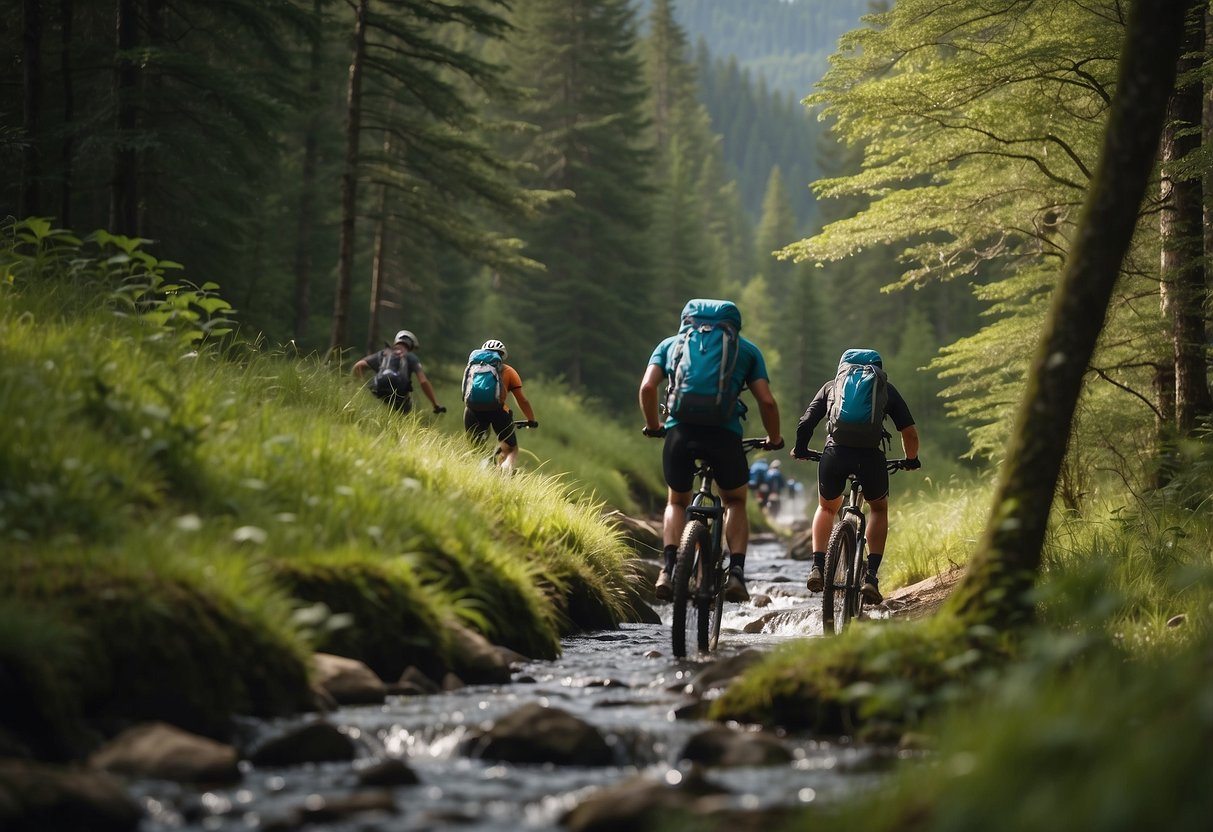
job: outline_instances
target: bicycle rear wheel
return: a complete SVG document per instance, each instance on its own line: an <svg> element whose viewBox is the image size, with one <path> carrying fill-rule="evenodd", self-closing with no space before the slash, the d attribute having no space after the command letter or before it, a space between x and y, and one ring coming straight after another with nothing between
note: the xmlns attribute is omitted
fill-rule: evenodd
<svg viewBox="0 0 1213 832"><path fill-rule="evenodd" d="M853 615L855 609L851 603L852 566L856 544L855 527L842 519L834 526L827 547L826 569L822 603L823 627L825 634L842 633Z"/></svg>
<svg viewBox="0 0 1213 832"><path fill-rule="evenodd" d="M687 653L688 634L694 632L699 651L708 651L710 600L706 595L705 588L710 578L709 565L713 562L711 536L705 522L694 520L687 524L680 544L674 573L673 600L672 649L674 657L683 658Z"/></svg>
<svg viewBox="0 0 1213 832"><path fill-rule="evenodd" d="M712 577L714 593L710 601L711 627L707 643L700 645L702 651L714 651L718 644L725 603L725 589L727 581L727 575L723 566L723 557L717 557L712 562L712 566L709 573Z"/></svg>

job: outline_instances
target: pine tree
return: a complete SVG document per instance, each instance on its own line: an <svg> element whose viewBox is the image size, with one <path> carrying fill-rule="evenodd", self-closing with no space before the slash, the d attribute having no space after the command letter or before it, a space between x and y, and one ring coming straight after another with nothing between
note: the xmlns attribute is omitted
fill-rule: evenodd
<svg viewBox="0 0 1213 832"><path fill-rule="evenodd" d="M535 127L518 151L536 170L529 183L537 188L568 193L568 197L552 204L538 219L519 230L528 243L525 253L546 265L546 274L520 279L506 278L505 306L516 321L526 321L530 332L519 328L520 348L511 350L525 367L563 378L574 388L584 389L621 409L634 407L635 385L659 331L658 320L672 324L678 312L653 308L648 237L651 157L644 114L646 95L631 8L625 0L524 0L516 5L517 36L507 59L517 82L531 91L518 116Z"/></svg>

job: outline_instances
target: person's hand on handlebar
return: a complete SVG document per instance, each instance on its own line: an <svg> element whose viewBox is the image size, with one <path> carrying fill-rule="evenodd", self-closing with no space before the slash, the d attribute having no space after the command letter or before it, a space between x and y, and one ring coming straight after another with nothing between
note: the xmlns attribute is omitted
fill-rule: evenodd
<svg viewBox="0 0 1213 832"><path fill-rule="evenodd" d="M525 427L532 429L537 428L540 424L535 420L527 420Z"/></svg>
<svg viewBox="0 0 1213 832"><path fill-rule="evenodd" d="M804 450L793 449L792 454L793 458L803 461L820 461L821 457L821 452L811 449L802 449Z"/></svg>
<svg viewBox="0 0 1213 832"><path fill-rule="evenodd" d="M447 411L447 407L439 405L433 405L433 414L445 414Z"/></svg>
<svg viewBox="0 0 1213 832"><path fill-rule="evenodd" d="M667 432L665 426L659 426L655 428L651 428L647 425L642 428L643 435L650 438L661 438L665 436Z"/></svg>
<svg viewBox="0 0 1213 832"><path fill-rule="evenodd" d="M901 467L905 470L919 470L922 466L921 460L917 457L913 458L903 459Z"/></svg>
<svg viewBox="0 0 1213 832"><path fill-rule="evenodd" d="M782 449L785 445L784 440L780 437L772 440L768 435L762 446L763 450L773 451Z"/></svg>

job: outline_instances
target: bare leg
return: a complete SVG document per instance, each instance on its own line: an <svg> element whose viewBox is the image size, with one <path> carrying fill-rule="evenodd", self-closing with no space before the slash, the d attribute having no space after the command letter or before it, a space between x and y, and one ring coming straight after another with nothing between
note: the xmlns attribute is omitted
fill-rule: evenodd
<svg viewBox="0 0 1213 832"><path fill-rule="evenodd" d="M814 516L812 529L813 547L815 552L826 552L828 541L834 525L837 513L842 504L842 495L834 499L828 500L819 498L819 504Z"/></svg>
<svg viewBox="0 0 1213 832"><path fill-rule="evenodd" d="M669 489L663 521L663 544L667 546L677 546L680 542L686 522L686 510L689 505L691 496L690 492L679 492Z"/></svg>
<svg viewBox="0 0 1213 832"><path fill-rule="evenodd" d="M888 515L888 497L877 500L868 501L870 511L865 534L868 547L868 551L883 554L887 540L889 522Z"/></svg>
<svg viewBox="0 0 1213 832"><path fill-rule="evenodd" d="M721 495L725 510L725 536L730 552L737 553L746 551L748 543L749 526L745 508L748 486L744 485L735 489L721 489Z"/></svg>

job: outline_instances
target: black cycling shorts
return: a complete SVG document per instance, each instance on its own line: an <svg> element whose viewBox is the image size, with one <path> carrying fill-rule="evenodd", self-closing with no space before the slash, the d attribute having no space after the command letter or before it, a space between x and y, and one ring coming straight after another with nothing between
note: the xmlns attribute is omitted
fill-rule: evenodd
<svg viewBox="0 0 1213 832"><path fill-rule="evenodd" d="M478 441L483 440L491 426L494 431L498 440L503 441L511 447L517 447L518 442L511 412L506 410L484 411L475 411L465 408L464 415L464 423L465 431Z"/></svg>
<svg viewBox="0 0 1213 832"><path fill-rule="evenodd" d="M849 474L856 474L862 487L866 499L875 500L887 497L889 490L889 476L883 450L878 448L856 448L827 444L823 450L818 469L819 496L825 500L833 500L842 495Z"/></svg>
<svg viewBox="0 0 1213 832"><path fill-rule="evenodd" d="M705 460L711 465L716 483L722 489L734 489L747 485L749 477L748 464L740 435L726 428L696 425L675 425L666 435L663 453L663 468L667 485L675 492L691 492L698 460Z"/></svg>

